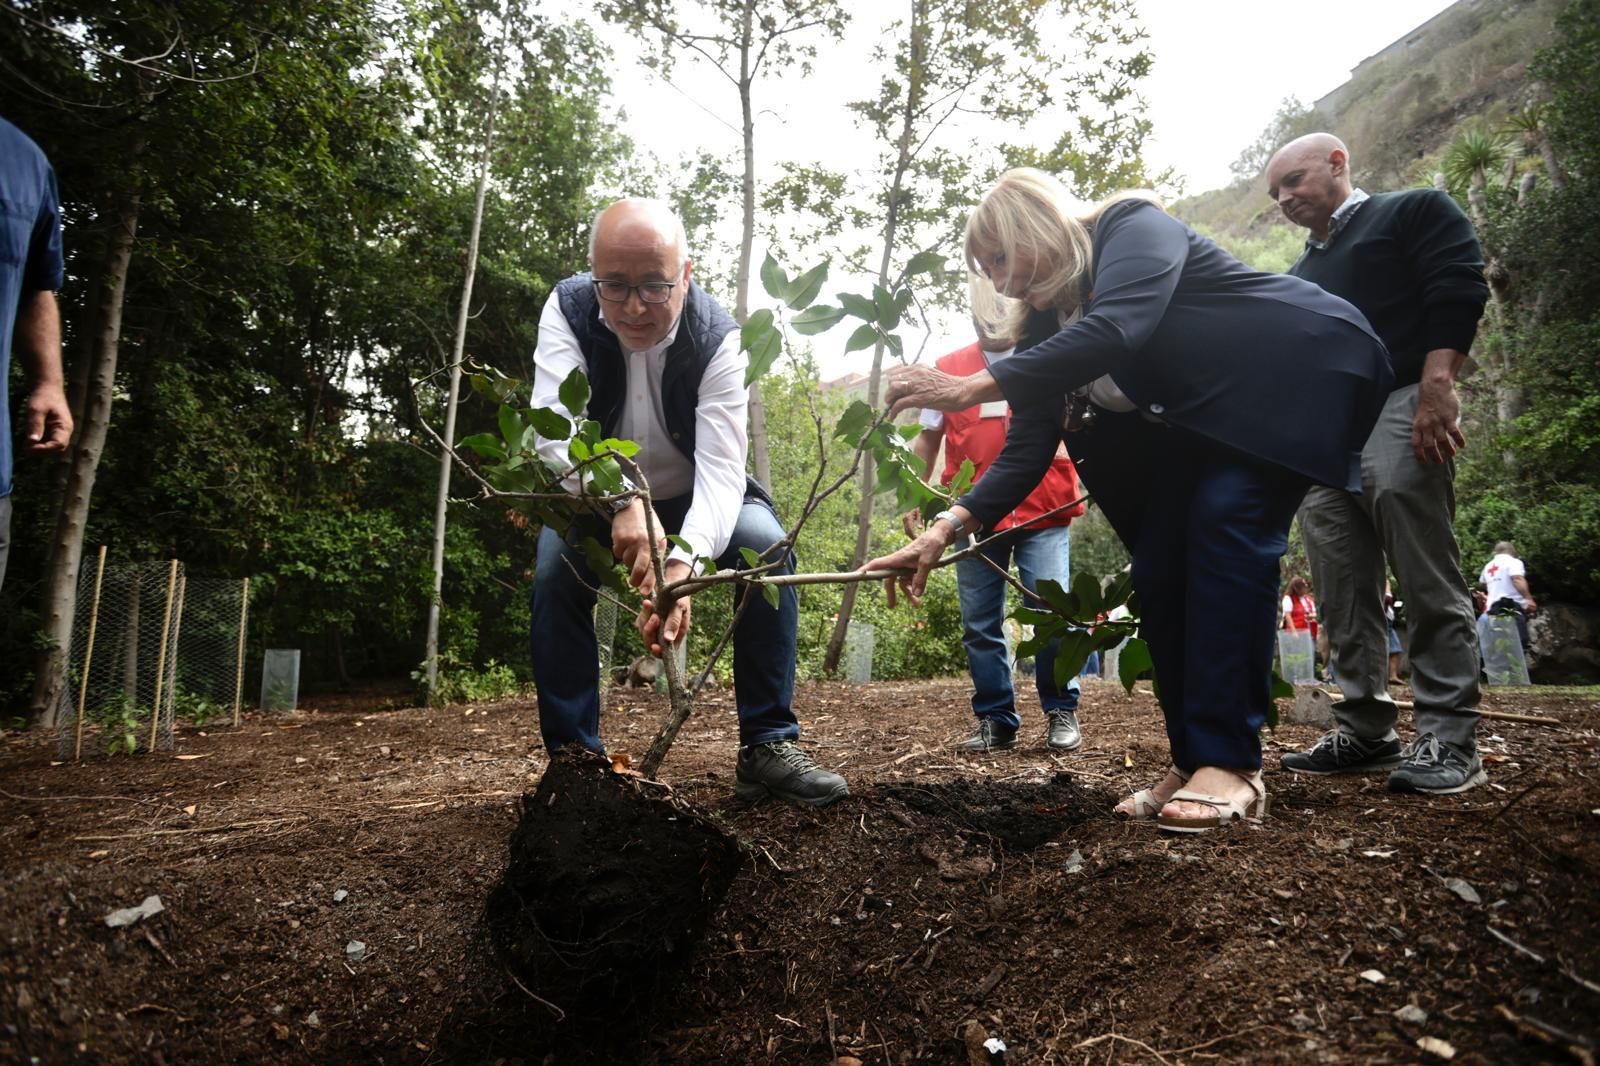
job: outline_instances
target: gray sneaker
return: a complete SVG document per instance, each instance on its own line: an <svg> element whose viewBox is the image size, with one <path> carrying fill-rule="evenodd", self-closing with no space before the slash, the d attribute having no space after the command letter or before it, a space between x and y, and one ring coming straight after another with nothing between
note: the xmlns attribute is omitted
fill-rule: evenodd
<svg viewBox="0 0 1600 1066"><path fill-rule="evenodd" d="M1421 736L1407 748L1402 765L1391 773L1388 779L1388 790L1395 792L1420 792L1434 794L1451 794L1463 792L1486 782L1488 778L1476 753L1467 753L1442 742L1431 732Z"/></svg>
<svg viewBox="0 0 1600 1066"><path fill-rule="evenodd" d="M1017 729L998 722L991 718L983 718L978 721L975 731L954 746L957 751L972 753L1009 749L1015 747Z"/></svg>
<svg viewBox="0 0 1600 1066"><path fill-rule="evenodd" d="M1303 752L1284 753L1280 758L1282 768L1294 772L1320 775L1377 772L1398 766L1404 758L1398 736L1392 729L1381 739L1365 739L1338 727L1325 733L1313 747Z"/></svg>
<svg viewBox="0 0 1600 1066"><path fill-rule="evenodd" d="M777 741L764 744L741 747L737 758L735 792L739 798L752 802L774 797L796 804L814 807L826 806L849 794L847 783L842 776L819 767L808 753L792 741Z"/></svg>
<svg viewBox="0 0 1600 1066"><path fill-rule="evenodd" d="M1047 748L1056 751L1070 751L1079 747L1082 742L1081 730L1074 711L1060 710L1047 713Z"/></svg>

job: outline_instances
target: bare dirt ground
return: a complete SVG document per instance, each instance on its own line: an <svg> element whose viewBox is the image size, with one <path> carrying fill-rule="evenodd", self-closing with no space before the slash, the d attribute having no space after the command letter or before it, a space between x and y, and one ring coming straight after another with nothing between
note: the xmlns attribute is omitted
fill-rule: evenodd
<svg viewBox="0 0 1600 1066"><path fill-rule="evenodd" d="M848 775L854 795L823 811L739 803L731 792L736 725L727 689L702 702L662 769L677 794L741 841L743 865L677 979L624 1041L606 1025L568 1033L558 1054L520 1036L505 996L559 1031L561 1025L482 950L485 902L501 876L521 800L545 768L530 700L431 711L347 700L231 728L183 729L174 754L52 765L53 747L10 734L0 749L0 1062L543 1062L975 1062L968 1044L999 1037L1015 1062L1444 1062L1592 1062L1600 1035L1600 703L1585 695L1498 691L1485 706L1554 718L1560 727L1486 720L1481 736L1492 784L1454 798L1391 796L1380 778L1298 778L1276 770L1276 751L1312 742L1315 729L1287 726L1267 738L1272 814L1261 826L1180 839L1109 816L1115 799L1161 775L1165 750L1152 697L1093 682L1084 697L1084 748L1052 757L1032 702L1019 749L974 759L948 749L969 726L964 683L802 686L795 705L818 759ZM603 728L613 751L642 752L666 708L663 696L613 692ZM114 931L104 917L158 893L165 913Z"/></svg>

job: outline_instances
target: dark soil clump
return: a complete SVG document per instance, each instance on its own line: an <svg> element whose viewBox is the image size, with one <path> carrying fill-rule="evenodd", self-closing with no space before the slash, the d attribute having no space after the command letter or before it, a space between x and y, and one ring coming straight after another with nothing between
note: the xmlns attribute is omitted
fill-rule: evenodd
<svg viewBox="0 0 1600 1066"><path fill-rule="evenodd" d="M1105 801L1101 794L1075 784L1068 773L1058 773L1045 782L1006 782L975 778L913 786L889 786L884 793L917 812L944 820L970 839L990 839L1009 853L1031 852L1069 829L1104 815Z"/></svg>
<svg viewBox="0 0 1600 1066"><path fill-rule="evenodd" d="M523 797L521 820L510 837L508 867L487 905L487 924L497 956L528 992L565 1016L565 1032L587 1029L590 1024L642 1023L662 989L700 938L741 866L738 843L658 784L614 771L606 759L580 751L556 756L533 794Z"/></svg>

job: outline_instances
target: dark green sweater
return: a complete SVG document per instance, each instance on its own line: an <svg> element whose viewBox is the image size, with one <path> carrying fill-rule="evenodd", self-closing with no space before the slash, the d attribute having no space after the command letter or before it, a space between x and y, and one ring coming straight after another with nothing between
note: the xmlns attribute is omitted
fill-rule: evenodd
<svg viewBox="0 0 1600 1066"><path fill-rule="evenodd" d="M1482 253L1470 220L1447 194L1429 188L1370 196L1325 249L1309 247L1290 271L1349 301L1364 313L1392 356L1396 389L1419 382L1427 352L1443 347L1468 352L1488 296Z"/></svg>

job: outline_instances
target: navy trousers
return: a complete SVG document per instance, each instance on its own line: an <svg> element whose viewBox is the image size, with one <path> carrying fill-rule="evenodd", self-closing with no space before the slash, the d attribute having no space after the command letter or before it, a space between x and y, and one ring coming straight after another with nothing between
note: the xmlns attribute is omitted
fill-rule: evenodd
<svg viewBox="0 0 1600 1066"><path fill-rule="evenodd" d="M540 532L531 602L530 647L543 742L552 754L570 742L604 753L599 731L598 649L593 620L597 581L575 544L589 534L609 549L610 531L607 523L587 518L575 521L567 539L547 527ZM795 678L798 599L793 587L780 588L778 607L771 607L759 592L741 588L736 594L735 610L744 596L754 594L733 634L733 669L741 745L798 739L800 728L790 706ZM774 510L759 500L745 499L726 552L716 560L719 568L745 568L741 546L763 554L785 535ZM656 511L668 533L680 530L691 499L680 497L655 503ZM776 572L793 573L794 560L792 553Z"/></svg>
<svg viewBox="0 0 1600 1066"><path fill-rule="evenodd" d="M1143 634L1151 650L1174 764L1188 774L1206 765L1251 772L1261 767L1260 733L1270 701L1281 561L1293 517L1310 483L1305 477L1137 415L1100 413L1090 428L1069 433L1065 438L1084 484L1130 552Z"/></svg>

